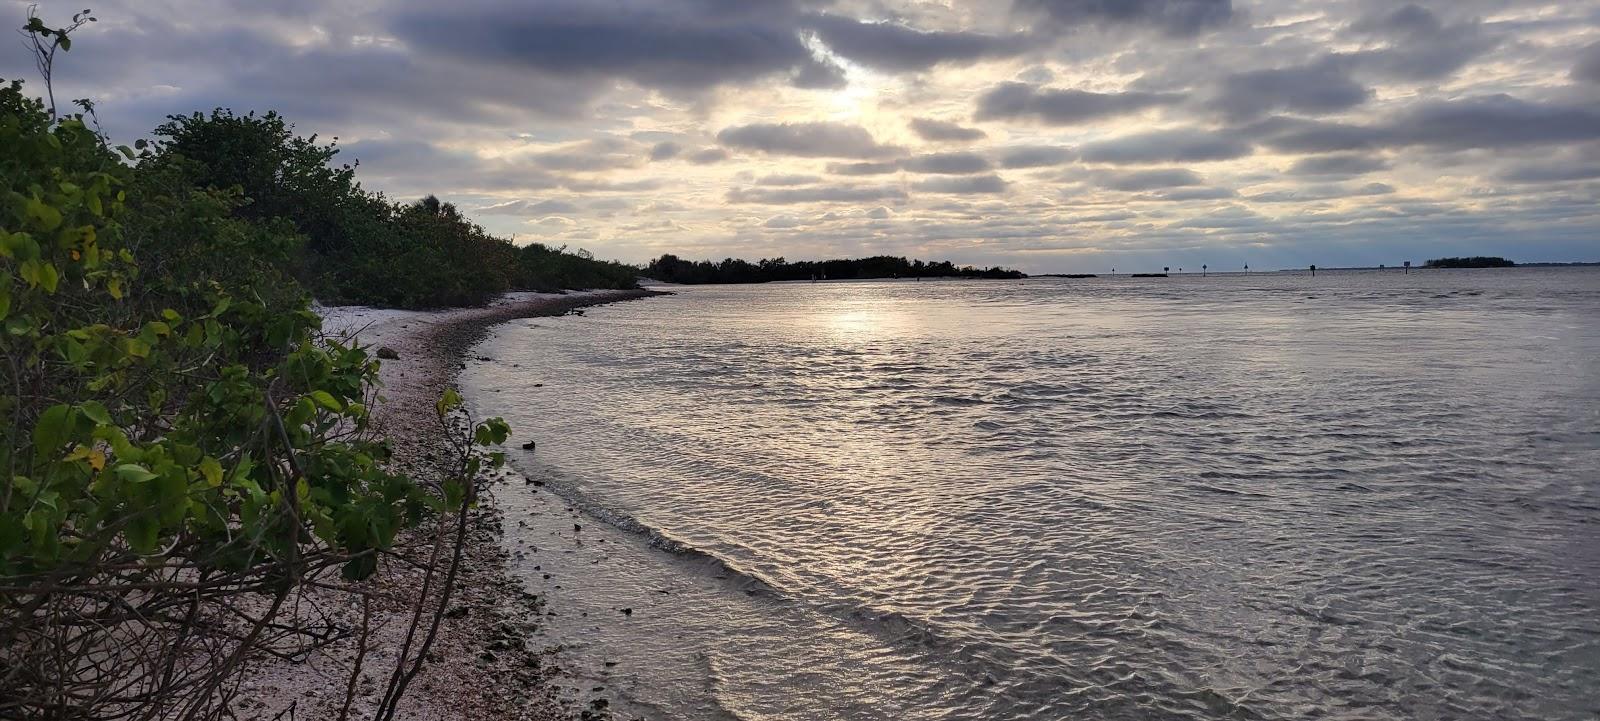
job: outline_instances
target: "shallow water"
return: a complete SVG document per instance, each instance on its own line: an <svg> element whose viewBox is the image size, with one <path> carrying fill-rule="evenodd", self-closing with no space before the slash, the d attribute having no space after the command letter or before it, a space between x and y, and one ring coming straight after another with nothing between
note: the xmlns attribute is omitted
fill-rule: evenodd
<svg viewBox="0 0 1600 721"><path fill-rule="evenodd" d="M477 411L505 416L538 453L513 452L518 470L543 486L514 484L499 491L520 573L557 613L543 631L595 693L625 712L661 719L1300 719L1584 719L1600 714L1600 324L1600 271L1576 269L1502 270L966 282L876 282L679 288L676 295L507 324L482 346L464 379Z"/></svg>

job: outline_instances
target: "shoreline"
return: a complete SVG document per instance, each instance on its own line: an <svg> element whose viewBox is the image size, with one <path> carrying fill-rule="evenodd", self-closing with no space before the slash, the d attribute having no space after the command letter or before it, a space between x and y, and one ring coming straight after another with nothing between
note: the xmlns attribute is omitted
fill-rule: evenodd
<svg viewBox="0 0 1600 721"><path fill-rule="evenodd" d="M570 719L586 711L561 698L553 681L561 675L548 650L529 647L543 604L510 574L494 490L506 478L504 471L488 480L483 502L471 513L471 527L458 582L428 661L403 698L397 719ZM374 427L391 443L394 467L419 478L439 474L436 459L447 457L433 406L445 389L455 387L467 353L497 324L522 318L563 314L577 308L662 295L656 290L575 291L567 294L511 293L489 306L431 311L394 311L355 306L318 307L327 336L354 339L372 351L388 346L400 357L381 361L379 401L373 408ZM293 611L351 632L302 658L264 657L257 659L233 703L244 717L338 718L355 657L362 614L358 596L308 588ZM350 709L352 718L370 717L401 642L422 571L390 561L367 583L374 598L363 671ZM397 548L427 547L428 533L411 532L396 541Z"/></svg>

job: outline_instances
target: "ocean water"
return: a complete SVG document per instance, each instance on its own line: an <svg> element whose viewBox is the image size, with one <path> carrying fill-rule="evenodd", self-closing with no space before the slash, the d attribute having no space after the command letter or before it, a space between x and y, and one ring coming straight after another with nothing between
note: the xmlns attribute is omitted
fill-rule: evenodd
<svg viewBox="0 0 1600 721"><path fill-rule="evenodd" d="M604 698L620 716L674 719L1591 719L1600 714L1600 273L1590 268L1225 275L1140 279L824 283L674 288L676 294L504 325L480 347L463 380L477 412L504 416L538 451L512 451L520 479L498 491L519 574L553 611L540 635L580 680L573 698Z"/></svg>

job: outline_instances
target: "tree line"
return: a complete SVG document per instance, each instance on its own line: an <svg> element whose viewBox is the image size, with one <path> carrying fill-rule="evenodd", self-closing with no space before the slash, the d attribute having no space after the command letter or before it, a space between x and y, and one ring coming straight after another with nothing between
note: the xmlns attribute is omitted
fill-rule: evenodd
<svg viewBox="0 0 1600 721"><path fill-rule="evenodd" d="M467 219L454 205L430 196L411 203L397 203L359 186L354 165L336 165L337 143L294 135L293 128L276 112L239 114L224 108L172 117L154 131L157 141L145 149L138 166L172 166L172 180L198 188L231 189L240 200L231 215L264 227L275 227L289 245L285 259L287 272L325 303L417 308L480 305L509 290L553 291L568 288L630 288L636 284L636 268L536 243L520 248Z"/></svg>
<svg viewBox="0 0 1600 721"><path fill-rule="evenodd" d="M948 261L930 262L891 256L877 256L855 259L841 259L818 261L788 261L782 257L754 262L731 258L716 262L707 260L689 261L670 254L665 254L646 265L642 272L650 278L671 283L698 284L761 283L779 281L880 279L893 278L962 278L1015 279L1027 277L1019 271L997 267L977 268L970 266L957 266Z"/></svg>
<svg viewBox="0 0 1600 721"><path fill-rule="evenodd" d="M1428 268L1451 268L1455 269L1472 268L1514 267L1516 263L1503 257L1489 256L1474 256L1470 257L1450 257L1426 260L1424 267Z"/></svg>

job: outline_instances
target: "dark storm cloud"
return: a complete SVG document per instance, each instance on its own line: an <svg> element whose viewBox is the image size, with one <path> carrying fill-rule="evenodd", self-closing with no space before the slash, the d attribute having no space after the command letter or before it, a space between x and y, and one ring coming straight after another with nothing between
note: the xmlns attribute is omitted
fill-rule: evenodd
<svg viewBox="0 0 1600 721"><path fill-rule="evenodd" d="M916 191L947 194L996 194L1005 192L1010 184L998 176L990 174L978 176L953 178L936 178L920 181L913 186Z"/></svg>
<svg viewBox="0 0 1600 721"><path fill-rule="evenodd" d="M726 200L731 203L782 204L869 202L887 200L903 200L908 197L903 190L890 186L853 186L831 187L824 186L805 188L744 188L729 190Z"/></svg>
<svg viewBox="0 0 1600 721"><path fill-rule="evenodd" d="M1183 97L1177 94L1139 92L1101 93L1070 89L1041 88L1023 83L1007 82L994 87L980 96L974 117L979 120L1014 119L1030 119L1052 125L1070 125L1110 117L1129 114L1156 107L1177 104Z"/></svg>
<svg viewBox="0 0 1600 721"><path fill-rule="evenodd" d="M822 42L839 55L866 66L881 70L900 72L925 70L941 63L968 64L986 58L1011 56L1026 51L1032 43L1022 36L1003 37L967 32L926 31L891 22L865 22L835 15L816 15L805 19L803 26L813 31Z"/></svg>
<svg viewBox="0 0 1600 721"><path fill-rule="evenodd" d="M1269 112L1288 111L1304 114L1324 114L1346 110L1364 104L1374 92L1348 77L1343 69L1330 62L1319 62L1305 66L1251 71L1233 74L1224 78L1217 94L1209 103L1212 108L1226 117L1238 121L1258 117Z"/></svg>
<svg viewBox="0 0 1600 721"><path fill-rule="evenodd" d="M705 3L670 0L659 2L632 1L600 3L569 0L546 0L536 3L506 6L430 8L400 13L389 22L389 30L416 52L468 62L519 68L553 75L625 78L645 87L692 90L728 83L746 82L770 75L795 72L815 63L782 4L770 3L769 13L746 12L730 5L717 12L709 12Z"/></svg>
<svg viewBox="0 0 1600 721"><path fill-rule="evenodd" d="M1193 129L1180 129L1135 134L1089 144L1081 149L1082 158L1085 162L1111 164L1150 164L1184 162L1201 162L1237 159L1252 154L1253 149L1250 143L1228 135Z"/></svg>
<svg viewBox="0 0 1600 721"><path fill-rule="evenodd" d="M1570 74L1573 79L1585 82L1600 84L1600 41L1587 46L1580 52L1578 61Z"/></svg>
<svg viewBox="0 0 1600 721"><path fill-rule="evenodd" d="M987 134L981 129L962 126L954 122L919 117L912 119L909 123L912 130L924 140L932 142L967 142L980 140L986 138Z"/></svg>
<svg viewBox="0 0 1600 721"><path fill-rule="evenodd" d="M1176 35L1192 35L1226 23L1234 17L1231 0L1015 0L1014 5L1019 10L1036 12L1067 25L1122 25L1151 27Z"/></svg>
<svg viewBox="0 0 1600 721"><path fill-rule="evenodd" d="M966 152L952 152L921 155L903 161L902 165L904 169L914 173L963 175L981 173L991 170L991 165L987 158L976 153Z"/></svg>
<svg viewBox="0 0 1600 721"><path fill-rule="evenodd" d="M1178 168L1134 171L1094 171L1089 177L1098 186L1106 189L1132 192L1201 185L1205 182L1202 177L1190 170Z"/></svg>
<svg viewBox="0 0 1600 721"><path fill-rule="evenodd" d="M900 171L900 163L891 161L885 162L833 163L827 163L826 172L830 174L856 176L890 174Z"/></svg>
<svg viewBox="0 0 1600 721"><path fill-rule="evenodd" d="M1015 169L1045 167L1059 165L1072 161L1078 157L1078 152L1071 148L1056 146L1015 146L1004 149L1000 156L1000 164L1002 168Z"/></svg>
<svg viewBox="0 0 1600 721"><path fill-rule="evenodd" d="M1389 169L1390 165L1387 160L1379 156L1345 153L1301 158L1293 163L1287 171L1294 175L1327 176L1354 176Z"/></svg>
<svg viewBox="0 0 1600 721"><path fill-rule="evenodd" d="M727 147L773 154L801 157L825 157L870 159L896 156L904 153L903 147L880 145L865 128L852 124L819 121L790 123L761 123L726 128L717 134L717 141Z"/></svg>

